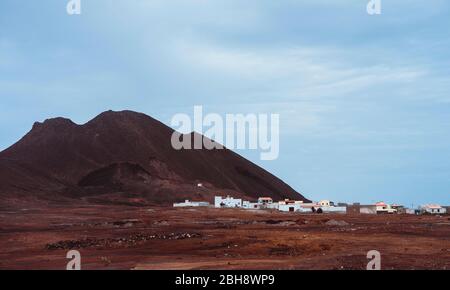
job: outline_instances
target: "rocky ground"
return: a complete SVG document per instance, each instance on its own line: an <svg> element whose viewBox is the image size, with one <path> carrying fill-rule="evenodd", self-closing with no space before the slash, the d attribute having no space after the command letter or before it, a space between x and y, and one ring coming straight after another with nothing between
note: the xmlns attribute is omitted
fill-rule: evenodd
<svg viewBox="0 0 450 290"><path fill-rule="evenodd" d="M69 249L76 249L81 253L82 269L365 269L368 262L367 251L377 250L382 254L382 269L450 269L450 217L396 215L388 216L352 215L317 215L245 210L201 208L181 209L154 207L79 205L73 204L69 206L46 205L29 207L0 207L0 269L65 269L67 263L66 254Z"/></svg>

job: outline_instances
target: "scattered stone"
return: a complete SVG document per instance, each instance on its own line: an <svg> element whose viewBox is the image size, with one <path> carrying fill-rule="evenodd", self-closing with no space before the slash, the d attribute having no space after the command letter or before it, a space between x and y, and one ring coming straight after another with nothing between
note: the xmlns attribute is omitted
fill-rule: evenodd
<svg viewBox="0 0 450 290"><path fill-rule="evenodd" d="M171 224L167 221L163 220L164 221L156 221L152 224L156 225L161 226L167 226Z"/></svg>
<svg viewBox="0 0 450 290"><path fill-rule="evenodd" d="M325 223L325 224L329 226L346 226L350 225L348 223L344 221L334 220L330 220Z"/></svg>
<svg viewBox="0 0 450 290"><path fill-rule="evenodd" d="M266 220L265 223L268 224L273 225L286 226L290 226L297 225L297 223L293 221L274 220Z"/></svg>
<svg viewBox="0 0 450 290"><path fill-rule="evenodd" d="M86 227L90 228L99 227L111 227L109 226L118 227L124 227L128 228L133 226L137 224L144 223L140 220L136 219L126 219L124 220L114 221L92 222L76 223L78 224L73 223L69 223L53 224L52 225L53 228L62 229L76 227Z"/></svg>
<svg viewBox="0 0 450 290"><path fill-rule="evenodd" d="M60 241L56 243L49 244L45 245L47 250L55 250L62 249L66 250L73 249L78 249L96 247L103 247L128 246L133 246L141 242L152 240L180 240L185 239L198 238L202 236L197 233L171 233L166 235L156 234L137 234L133 235L123 238L113 238L105 239L87 238L80 240L76 240Z"/></svg>
<svg viewBox="0 0 450 290"><path fill-rule="evenodd" d="M135 219L125 219L127 220L116 221L112 223L114 226L119 227L123 226L124 227L131 227L136 224L141 223L142 223L142 221Z"/></svg>
<svg viewBox="0 0 450 290"><path fill-rule="evenodd" d="M265 223L268 224L279 224L283 222L284 221L278 220L266 220Z"/></svg>

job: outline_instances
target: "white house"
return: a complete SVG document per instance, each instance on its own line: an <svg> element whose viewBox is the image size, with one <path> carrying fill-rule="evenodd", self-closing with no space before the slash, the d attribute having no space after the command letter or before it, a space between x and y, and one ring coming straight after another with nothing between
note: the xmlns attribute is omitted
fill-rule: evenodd
<svg viewBox="0 0 450 290"><path fill-rule="evenodd" d="M279 204L273 201L273 199L269 197L262 197L258 198L258 203L262 209L277 209L279 208Z"/></svg>
<svg viewBox="0 0 450 290"><path fill-rule="evenodd" d="M224 198L220 196L216 196L215 199L215 207L217 208L221 208L225 207L230 208L241 208L242 206L242 199L235 199L232 197L228 196L225 198Z"/></svg>
<svg viewBox="0 0 450 290"><path fill-rule="evenodd" d="M376 210L378 214L392 214L397 213L397 209L393 209L390 205L383 202L379 202L375 204L376 206Z"/></svg>
<svg viewBox="0 0 450 290"><path fill-rule="evenodd" d="M302 207L303 203L303 201L299 201L289 200L285 199L287 200L281 201L278 204L278 209L279 211L288 212L306 212L309 210L306 210Z"/></svg>
<svg viewBox="0 0 450 290"><path fill-rule="evenodd" d="M446 208L444 208L441 206L437 204L428 204L420 207L421 211L425 213L434 214L445 214L446 212Z"/></svg>
<svg viewBox="0 0 450 290"><path fill-rule="evenodd" d="M174 202L173 207L206 207L210 206L210 203L208 202L193 202L188 200L184 200L186 201L182 203L175 203Z"/></svg>
<svg viewBox="0 0 450 290"><path fill-rule="evenodd" d="M269 197L260 197L257 202L243 201L242 206L243 208L248 209L277 209L279 208L279 204L277 202L273 202L273 199Z"/></svg>

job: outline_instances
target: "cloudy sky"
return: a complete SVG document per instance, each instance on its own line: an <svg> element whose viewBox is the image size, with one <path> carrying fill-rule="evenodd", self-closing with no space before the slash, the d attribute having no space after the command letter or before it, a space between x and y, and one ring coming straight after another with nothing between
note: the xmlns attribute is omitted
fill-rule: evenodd
<svg viewBox="0 0 450 290"><path fill-rule="evenodd" d="M400 202L407 205L431 202L450 204L450 2L445 0L400 0L382 1L382 16L369 16L366 11L367 0L114 0L81 0L83 14L69 17L66 12L67 0L1 0L0 8L0 151L10 146L31 129L33 122L61 115L81 124L103 111L130 109L146 113L168 124L175 113L192 114L194 105L203 105L206 113L280 113L280 157L274 161L260 161L258 152L242 150L238 152L281 178L311 199L329 198L335 201Z"/></svg>

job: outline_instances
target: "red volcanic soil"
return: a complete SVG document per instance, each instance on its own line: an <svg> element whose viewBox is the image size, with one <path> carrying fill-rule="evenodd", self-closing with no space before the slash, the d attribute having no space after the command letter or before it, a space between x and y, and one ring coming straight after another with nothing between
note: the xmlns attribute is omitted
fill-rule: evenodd
<svg viewBox="0 0 450 290"><path fill-rule="evenodd" d="M320 215L232 209L195 208L187 209L177 209L166 207L139 207L112 205L108 206L82 203L69 206L52 205L8 208L0 208L0 269L65 269L67 263L66 254L70 249L77 249L81 254L82 269L366 269L368 251L377 250L381 253L381 269L450 269L450 221L448 216L370 215Z"/></svg>
<svg viewBox="0 0 450 290"><path fill-rule="evenodd" d="M78 125L66 119L58 118L35 124L32 130L17 143L0 154L0 269L65 269L67 263L66 254L71 249L79 250L82 256L82 269L364 269L368 261L366 257L368 250L381 251L383 269L450 269L450 217L417 216L323 215L305 215L272 211L203 208L175 209L166 204L186 199L213 201L213 196L219 194L254 199L260 196L270 196L277 200L287 198L305 200L301 195L273 175L229 150L173 150L170 141L173 130L146 115L127 111L103 113L84 125Z"/></svg>
<svg viewBox="0 0 450 290"><path fill-rule="evenodd" d="M115 203L128 204L158 204L184 200L211 200L214 195L232 194L237 197L255 198L259 196L270 196L277 200L288 198L300 200L306 200L303 196L279 179L263 169L229 150L184 150L178 151L172 148L171 141L173 130L160 122L146 115L129 111L116 112L108 111L98 116L84 125L78 125L67 119L61 118L50 119L42 123L35 123L31 131L18 142L0 154L0 195L3 199L44 199L54 201L69 201L73 199L80 199L103 204ZM204 187L198 188L197 183L203 183ZM184 137L192 138L192 134Z"/></svg>

